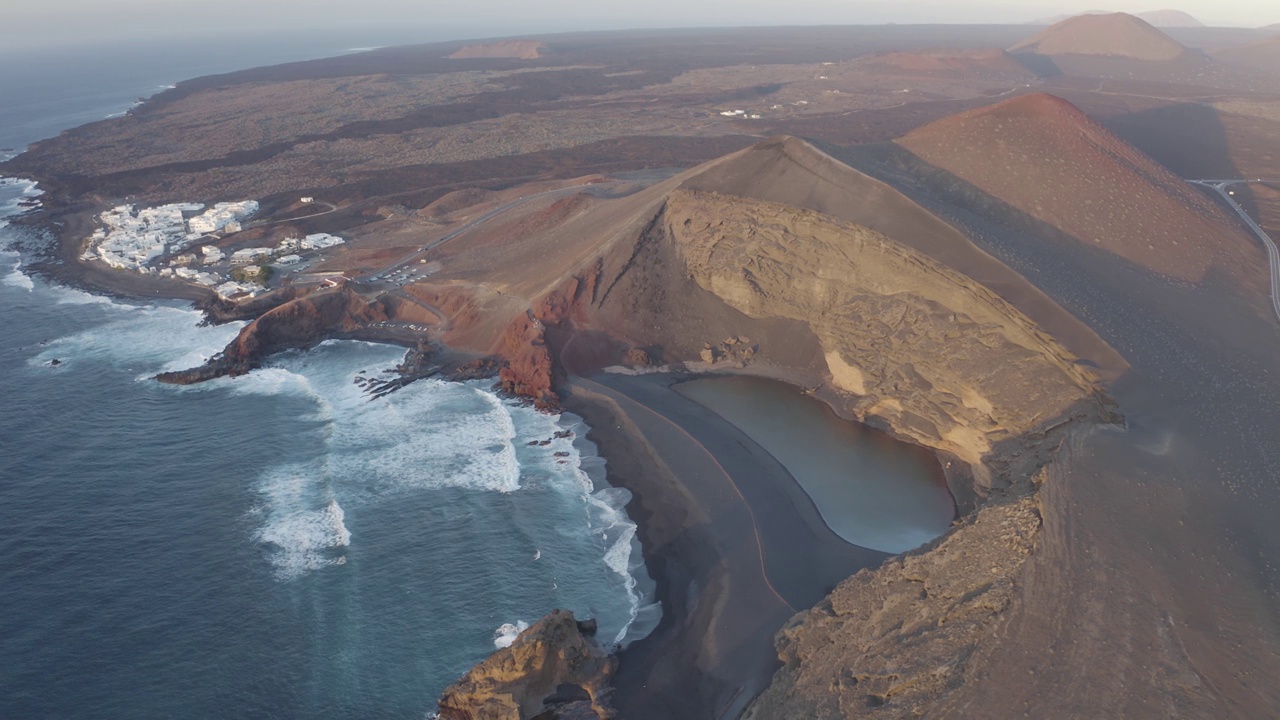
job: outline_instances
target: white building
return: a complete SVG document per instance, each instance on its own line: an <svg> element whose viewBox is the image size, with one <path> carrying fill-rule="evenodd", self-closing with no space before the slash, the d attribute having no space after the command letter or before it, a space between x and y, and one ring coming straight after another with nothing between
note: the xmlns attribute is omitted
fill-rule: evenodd
<svg viewBox="0 0 1280 720"><path fill-rule="evenodd" d="M208 234L227 229L232 232L238 232L240 228L239 222L257 212L260 205L255 201L250 200L233 203L218 203L200 215L190 218L187 222L187 227L190 233ZM227 228L234 223L235 231Z"/></svg>
<svg viewBox="0 0 1280 720"><path fill-rule="evenodd" d="M203 261L205 265L214 264L220 262L226 257L220 248L212 245L201 246L201 252L203 256Z"/></svg>
<svg viewBox="0 0 1280 720"><path fill-rule="evenodd" d="M220 203L205 211L205 205L194 203L179 203L141 209L128 205L119 205L99 215L100 227L91 235L89 247L82 256L87 259L98 259L115 268L146 272L154 261L165 255L185 250L206 233L232 226L259 209L256 200L237 203ZM223 258L219 250L209 254L206 247L205 263L217 262ZM179 256L174 263L194 262L194 256ZM188 218L193 212L201 214Z"/></svg>
<svg viewBox="0 0 1280 720"><path fill-rule="evenodd" d="M291 254L280 257L276 260L276 264L281 265L293 265L298 263L302 260L301 256L295 254Z"/></svg>
<svg viewBox="0 0 1280 720"><path fill-rule="evenodd" d="M325 233L309 234L299 242L299 247L303 250L313 250L327 248L343 244L346 242L342 238Z"/></svg>
<svg viewBox="0 0 1280 720"><path fill-rule="evenodd" d="M229 299L255 294L259 290L258 286L241 283L234 281L228 281L217 286L215 290L221 297Z"/></svg>
<svg viewBox="0 0 1280 720"><path fill-rule="evenodd" d="M245 248L232 253L230 260L233 265L239 265L252 263L259 260L269 258L274 251L270 248Z"/></svg>

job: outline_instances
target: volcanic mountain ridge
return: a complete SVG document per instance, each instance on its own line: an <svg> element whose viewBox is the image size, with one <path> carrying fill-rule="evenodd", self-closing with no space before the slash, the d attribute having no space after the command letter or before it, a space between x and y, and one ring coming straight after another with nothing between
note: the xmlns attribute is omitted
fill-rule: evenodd
<svg viewBox="0 0 1280 720"><path fill-rule="evenodd" d="M1134 16L1147 22L1156 28L1193 28L1206 27L1203 23L1191 15L1183 11L1169 9L1134 13ZM1026 24L1032 25L1052 25L1067 19L1081 15L1103 15L1112 14L1113 11L1103 10L1092 10L1072 15L1058 15L1048 18L1042 18Z"/></svg>
<svg viewBox="0 0 1280 720"><path fill-rule="evenodd" d="M1188 52L1186 48L1144 20L1124 12L1104 15L1079 15L1062 21L1011 47L1009 52L1051 56L1068 55L1099 55L1149 61L1166 61L1176 59Z"/></svg>
<svg viewBox="0 0 1280 720"><path fill-rule="evenodd" d="M1228 64L1252 68L1258 70L1275 74L1280 74L1280 34L1266 39L1240 46L1224 49L1213 53L1214 58Z"/></svg>
<svg viewBox="0 0 1280 720"><path fill-rule="evenodd" d="M1178 177L1111 133L1066 100L1047 94L1030 94L938 121L910 133L896 142L919 158L1037 220L1057 228L1081 242L1115 254L1149 270L1182 281L1198 283L1215 267L1237 280L1252 277L1252 269L1262 262L1259 249L1239 232L1225 212Z"/></svg>

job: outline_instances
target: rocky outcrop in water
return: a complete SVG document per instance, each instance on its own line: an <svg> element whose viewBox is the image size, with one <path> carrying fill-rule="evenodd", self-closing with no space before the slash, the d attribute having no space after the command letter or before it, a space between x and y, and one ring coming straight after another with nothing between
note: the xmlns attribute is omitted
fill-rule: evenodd
<svg viewBox="0 0 1280 720"><path fill-rule="evenodd" d="M307 349L327 339L349 336L367 325L387 320L387 315L380 305L369 303L355 293L343 287L329 291L319 292L287 302L267 312L246 326L224 350L204 365L189 370L162 373L156 376L158 381L181 385L192 384L224 376L242 375L258 367L265 358L274 353L289 349Z"/></svg>
<svg viewBox="0 0 1280 720"><path fill-rule="evenodd" d="M609 702L610 682L615 670L615 661L596 645L591 638L595 631L594 621L578 622L571 612L556 610L522 632L511 646L498 650L444 691L439 703L439 717L444 720L604 720L615 716Z"/></svg>

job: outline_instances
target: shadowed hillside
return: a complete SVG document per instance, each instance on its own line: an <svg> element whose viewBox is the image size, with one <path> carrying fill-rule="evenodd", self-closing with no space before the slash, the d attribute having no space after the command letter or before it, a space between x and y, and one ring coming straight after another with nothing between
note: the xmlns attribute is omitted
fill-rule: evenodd
<svg viewBox="0 0 1280 720"><path fill-rule="evenodd" d="M1240 66L1275 74L1280 74L1280 35L1257 42L1218 51L1213 55L1217 60L1236 66Z"/></svg>
<svg viewBox="0 0 1280 720"><path fill-rule="evenodd" d="M1022 211L1085 242L1121 256L1152 271L1189 282L1200 282L1212 266L1222 266L1235 276L1246 273L1251 263L1259 260L1256 249L1236 231L1222 211L1180 179L1106 130L1064 99L1037 93L943 120L908 134L898 142L923 160L953 174Z"/></svg>

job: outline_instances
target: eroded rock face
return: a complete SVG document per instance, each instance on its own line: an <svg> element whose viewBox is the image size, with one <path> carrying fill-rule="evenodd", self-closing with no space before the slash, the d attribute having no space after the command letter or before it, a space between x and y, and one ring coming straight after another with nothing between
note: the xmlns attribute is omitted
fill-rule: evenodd
<svg viewBox="0 0 1280 720"><path fill-rule="evenodd" d="M500 353L507 361L498 374L504 392L532 401L537 408L544 410L556 410L559 406L559 398L552 386L554 371L551 355L545 343L543 323L534 317L530 312L516 317L507 328Z"/></svg>
<svg viewBox="0 0 1280 720"><path fill-rule="evenodd" d="M521 633L510 647L498 650L443 693L439 705L440 720L579 720L604 720L615 716L609 702L610 681L616 668L616 662L589 638L595 626L589 622L581 623L568 611L554 611Z"/></svg>
<svg viewBox="0 0 1280 720"><path fill-rule="evenodd" d="M940 698L965 681L967 662L1015 596L1019 573L1036 547L1042 521L1035 496L1012 501L988 504L928 550L894 558L875 570L865 570L842 583L822 604L795 617L775 640L784 666L744 716L748 720L814 720L830 718L921 718Z"/></svg>
<svg viewBox="0 0 1280 720"><path fill-rule="evenodd" d="M355 332L369 324L387 320L387 315L380 305L369 303L357 294L344 288L314 293L284 303L268 311L246 326L222 352L203 366L185 371L163 373L157 376L158 381L176 384L191 384L223 376L242 375L256 368L266 356L285 350L309 348L324 340Z"/></svg>
<svg viewBox="0 0 1280 720"><path fill-rule="evenodd" d="M832 385L856 399L853 409L859 416L878 416L902 436L951 454L977 468L997 444L1031 431L1044 422L1064 416L1073 404L1094 393L1094 379L1069 353L987 288L874 231L788 206L681 189L671 196L662 221L692 280L750 318L781 317L806 323L820 343Z"/></svg>

